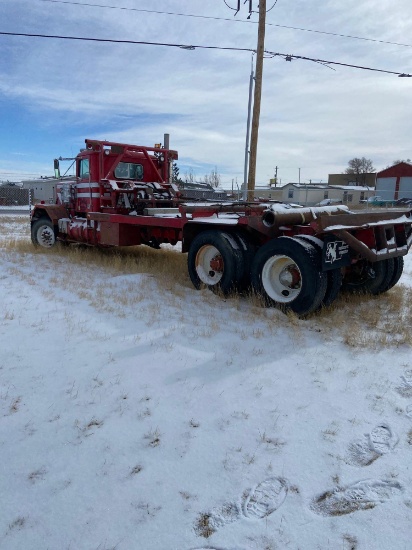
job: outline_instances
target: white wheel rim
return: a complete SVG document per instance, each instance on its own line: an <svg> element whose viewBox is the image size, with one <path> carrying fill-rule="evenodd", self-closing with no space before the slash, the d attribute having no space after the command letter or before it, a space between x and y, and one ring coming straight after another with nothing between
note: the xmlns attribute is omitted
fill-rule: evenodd
<svg viewBox="0 0 412 550"><path fill-rule="evenodd" d="M46 225L45 225L38 227L37 234L37 240L39 244L40 245L44 247L50 247L54 245L55 241L55 235L53 229Z"/></svg>
<svg viewBox="0 0 412 550"><path fill-rule="evenodd" d="M224 266L221 254L217 248L211 245L203 245L197 253L195 261L195 267L198 277L204 284L211 285L215 285L219 283L222 278Z"/></svg>
<svg viewBox="0 0 412 550"><path fill-rule="evenodd" d="M296 299L301 291L302 278L301 273L297 265L290 257L282 255L275 255L267 260L262 269L262 284L265 291L274 301L281 303L289 303Z"/></svg>

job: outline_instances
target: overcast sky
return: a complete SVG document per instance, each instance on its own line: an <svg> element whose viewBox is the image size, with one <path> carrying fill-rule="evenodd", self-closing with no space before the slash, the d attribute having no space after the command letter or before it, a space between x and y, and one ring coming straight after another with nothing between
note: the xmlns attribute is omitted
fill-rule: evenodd
<svg viewBox="0 0 412 550"><path fill-rule="evenodd" d="M234 180L240 185L243 180L243 170L251 54L247 52L85 42L0 35L0 179L17 179L14 175L51 175L53 157L75 155L88 138L113 140L149 146L162 141L164 132L171 134L171 147L178 150L181 175L191 168L199 179L216 167L226 187ZM411 129L412 78L335 66L335 71L318 63L277 57L265 60L257 167L257 185L267 184L277 165L281 182L298 181L300 167L302 181L326 181L329 173L344 172L349 158L366 156L372 160L376 169L382 169L397 159L412 158ZM49 0L0 0L0 31L65 35L85 37L255 49L257 40L257 13L247 22L246 5L236 17L223 0L88 0L78 0L77 5ZM266 50L412 74L412 6L409 0L280 0L267 15ZM109 6L162 11L219 18L215 19L97 7L92 3ZM326 32L372 39L366 40L330 35ZM297 27L324 33L284 28ZM225 0L232 7L238 0ZM276 0L267 0L268 9Z"/></svg>

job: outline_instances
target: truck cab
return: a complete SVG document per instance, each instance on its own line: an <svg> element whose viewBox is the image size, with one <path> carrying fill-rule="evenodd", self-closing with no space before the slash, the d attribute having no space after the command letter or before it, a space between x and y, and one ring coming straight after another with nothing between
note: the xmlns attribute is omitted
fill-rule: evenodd
<svg viewBox="0 0 412 550"><path fill-rule="evenodd" d="M178 191L171 181L172 164L178 157L178 152L163 148L159 143L152 148L141 146L122 144L111 142L85 139L86 147L80 151L75 160L76 166L76 180L62 181L57 187L57 204L65 206L69 211L71 216L81 216L91 212L102 212L128 214L133 211L142 212L148 202L154 207L161 201L161 206L171 205L172 198ZM59 169L58 164L55 160L55 169Z"/></svg>

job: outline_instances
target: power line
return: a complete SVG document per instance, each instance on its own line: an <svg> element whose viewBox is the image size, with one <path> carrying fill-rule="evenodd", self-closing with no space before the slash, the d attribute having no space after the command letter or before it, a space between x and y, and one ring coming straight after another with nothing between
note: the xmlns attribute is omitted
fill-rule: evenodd
<svg viewBox="0 0 412 550"><path fill-rule="evenodd" d="M276 0L272 6L272 7L267 10L267 13L269 13L276 5L278 1L279 0Z"/></svg>
<svg viewBox="0 0 412 550"><path fill-rule="evenodd" d="M22 33L6 32L0 31L0 35L11 36L16 36L34 38L57 39L63 40L82 41L105 43L111 43L156 46L179 48L187 50L204 49L230 51L236 51L257 53L255 49L249 48L223 47L220 46L166 43L157 42L109 39L86 37L82 37L55 35L51 35L27 33ZM400 77L412 77L410 74L387 70L374 68L352 64L325 60L290 54L269 51L265 50L266 56L272 58L277 57L281 57L288 61L295 59L310 61L326 65L337 65L346 67L397 75Z"/></svg>
<svg viewBox="0 0 412 550"><path fill-rule="evenodd" d="M160 42L140 41L129 40L109 39L86 37L65 36L59 35L50 35L42 34L24 33L2 32L0 30L0 35L14 36L31 37L52 39L71 40L96 42L113 43L126 44L159 46L180 48L189 50L200 49L208 49L232 51L236 51L255 52L252 48L222 47L216 46L194 45L185 44L165 43Z"/></svg>
<svg viewBox="0 0 412 550"><path fill-rule="evenodd" d="M38 1L60 4L65 4L89 7L94 7L108 9L130 11L168 15L193 18L227 21L236 23L251 24L257 24L257 21L236 19L211 16L199 15L164 11L114 6L109 5L77 2L69 0L40 0ZM292 30L315 33L344 38L347 38L384 44L406 47L412 47L412 44L402 43L364 37L353 35L349 35L327 31L284 25L272 23L266 23L267 26L272 26Z"/></svg>
<svg viewBox="0 0 412 550"><path fill-rule="evenodd" d="M273 52L265 51L265 53L272 57L279 56L283 57L287 61L292 61L293 59L297 59L315 62L323 65L327 67L330 65L344 66L345 67L378 72L397 75L399 77L412 77L412 74L402 73L397 72L388 70L380 69L357 65L340 62L311 58L304 56L277 53Z"/></svg>

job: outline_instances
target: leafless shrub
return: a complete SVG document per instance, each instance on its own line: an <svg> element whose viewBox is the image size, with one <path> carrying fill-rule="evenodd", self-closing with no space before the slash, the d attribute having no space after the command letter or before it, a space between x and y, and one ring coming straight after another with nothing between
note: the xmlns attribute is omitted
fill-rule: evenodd
<svg viewBox="0 0 412 550"><path fill-rule="evenodd" d="M343 540L345 545L345 550L356 550L358 547L358 541L356 537L348 534L344 534L342 537Z"/></svg>
<svg viewBox="0 0 412 550"><path fill-rule="evenodd" d="M137 414L137 418L140 420L141 420L148 417L152 414L149 408L146 407L146 408L142 410Z"/></svg>
<svg viewBox="0 0 412 550"><path fill-rule="evenodd" d="M161 442L160 438L161 434L157 427L155 430L151 430L144 435L145 439L149 440L149 441L148 445L151 447L155 447L159 446Z"/></svg>
<svg viewBox="0 0 412 550"><path fill-rule="evenodd" d="M7 321L13 320L15 317L15 315L13 311L5 310L3 314L3 319Z"/></svg>
<svg viewBox="0 0 412 550"><path fill-rule="evenodd" d="M151 519L155 517L157 513L161 510L161 506L153 506L152 504L144 502L140 502L136 503L132 503L132 505L138 513L137 522L139 523L143 523L149 519Z"/></svg>
<svg viewBox="0 0 412 550"><path fill-rule="evenodd" d="M16 530L21 530L24 526L26 523L26 518L23 516L19 516L8 525L8 527L9 531Z"/></svg>
<svg viewBox="0 0 412 550"><path fill-rule="evenodd" d="M85 429L89 429L94 428L94 427L99 428L103 425L103 421L100 421L93 417L90 421L86 424Z"/></svg>
<svg viewBox="0 0 412 550"><path fill-rule="evenodd" d="M19 406L21 401L21 397L20 396L18 397L13 399L10 406L9 410L10 414L14 414L15 413L19 410Z"/></svg>
<svg viewBox="0 0 412 550"><path fill-rule="evenodd" d="M339 430L339 428L336 422L332 422L326 429L322 431L322 435L325 440L327 440L331 441L338 434Z"/></svg>
<svg viewBox="0 0 412 550"><path fill-rule="evenodd" d="M200 536L205 538L209 538L216 530L209 524L210 520L210 514L201 514L196 521L194 529L197 536Z"/></svg>
<svg viewBox="0 0 412 550"><path fill-rule="evenodd" d="M182 499L187 500L197 500L197 496L190 493L186 491L179 491L180 496L181 494Z"/></svg>
<svg viewBox="0 0 412 550"><path fill-rule="evenodd" d="M278 450L283 447L286 443L286 442L277 437L273 437L268 435L265 431L261 432L259 430L259 441L267 446L268 449L273 450Z"/></svg>
<svg viewBox="0 0 412 550"><path fill-rule="evenodd" d="M28 480L33 484L40 480L42 480L47 472L43 467L32 472L28 475Z"/></svg>

